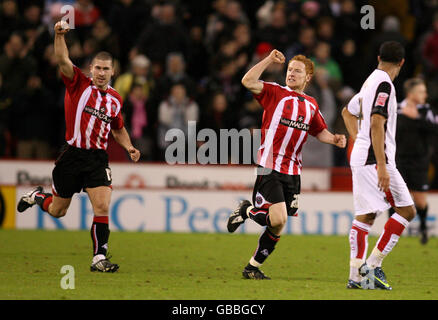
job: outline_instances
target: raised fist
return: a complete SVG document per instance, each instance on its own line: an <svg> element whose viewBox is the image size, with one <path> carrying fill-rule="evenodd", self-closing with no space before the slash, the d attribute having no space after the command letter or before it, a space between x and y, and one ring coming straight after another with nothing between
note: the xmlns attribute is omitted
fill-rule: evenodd
<svg viewBox="0 0 438 320"><path fill-rule="evenodd" d="M275 49L273 50L272 50L269 56L272 62L278 63L281 64L285 63L285 56L279 51Z"/></svg>
<svg viewBox="0 0 438 320"><path fill-rule="evenodd" d="M63 20L61 20L55 24L54 29L56 34L61 34L61 35L65 34L70 30L67 22Z"/></svg>

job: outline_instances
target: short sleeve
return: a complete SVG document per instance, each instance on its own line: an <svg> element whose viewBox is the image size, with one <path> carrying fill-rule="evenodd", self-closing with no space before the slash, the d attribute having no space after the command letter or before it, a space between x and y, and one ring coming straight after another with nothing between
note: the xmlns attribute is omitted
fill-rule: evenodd
<svg viewBox="0 0 438 320"><path fill-rule="evenodd" d="M88 77L77 67L73 65L74 75L72 80L71 78L71 80L67 77L61 72L61 77L65 85L67 90L70 94L79 89L81 85L82 84L87 83L90 81Z"/></svg>
<svg viewBox="0 0 438 320"><path fill-rule="evenodd" d="M123 128L124 126L124 122L121 111L119 112L115 118L111 121L111 129L115 130L119 130Z"/></svg>
<svg viewBox="0 0 438 320"><path fill-rule="evenodd" d="M119 130L123 128L124 126L124 122L122 114L123 100L121 96L117 93L113 93L114 97L118 102L120 105L120 109L118 113L112 121L110 125L112 130Z"/></svg>
<svg viewBox="0 0 438 320"><path fill-rule="evenodd" d="M355 116L358 117L360 116L360 104L359 99L360 99L358 94L355 94L350 100L347 105L347 109L349 112L350 113Z"/></svg>
<svg viewBox="0 0 438 320"><path fill-rule="evenodd" d="M318 108L310 124L309 133L310 135L315 136L317 135L322 131L327 128L327 125L322 114L321 113L319 109Z"/></svg>
<svg viewBox="0 0 438 320"><path fill-rule="evenodd" d="M375 97L374 96L373 104L371 108L371 115L375 114L379 114L385 117L386 118L388 118L388 105L390 98L391 90L391 86L389 82L384 81L380 83L376 90Z"/></svg>
<svg viewBox="0 0 438 320"><path fill-rule="evenodd" d="M266 82L262 81L263 85L263 87L262 91L258 94L253 94L254 98L258 101L265 110L272 110L276 108L276 101L277 91L280 88L278 84L274 83Z"/></svg>

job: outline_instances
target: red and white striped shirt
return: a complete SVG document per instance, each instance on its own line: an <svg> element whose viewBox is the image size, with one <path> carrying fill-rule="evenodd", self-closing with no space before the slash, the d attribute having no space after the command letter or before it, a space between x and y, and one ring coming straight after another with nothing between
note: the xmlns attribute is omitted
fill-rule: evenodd
<svg viewBox="0 0 438 320"><path fill-rule="evenodd" d="M261 167L270 168L278 172L291 175L298 175L301 173L302 161L301 149L306 140L309 133L314 136L318 135L327 126L315 99L307 95L298 93L288 87L284 87L272 82L263 82L263 88L261 93L254 96L264 109L261 132L261 145L258 152L258 158L257 162Z"/></svg>
<svg viewBox="0 0 438 320"><path fill-rule="evenodd" d="M99 89L93 84L91 79L84 75L80 69L73 65L74 72L74 76L72 80L68 79L65 75L61 74L64 83L66 87L65 100L64 98L65 110L66 132L65 138L68 144L83 149L107 149L109 133L111 129L121 129L124 125L123 119L120 111L123 104L121 96L110 86L104 91Z"/></svg>

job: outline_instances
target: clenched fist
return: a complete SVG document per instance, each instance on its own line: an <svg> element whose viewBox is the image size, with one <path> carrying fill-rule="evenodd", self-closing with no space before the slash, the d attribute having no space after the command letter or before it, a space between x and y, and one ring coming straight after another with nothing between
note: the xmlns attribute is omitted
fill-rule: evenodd
<svg viewBox="0 0 438 320"><path fill-rule="evenodd" d="M63 20L61 20L55 24L54 29L56 34L64 35L65 34L70 30L69 26L67 22Z"/></svg>
<svg viewBox="0 0 438 320"><path fill-rule="evenodd" d="M127 150L132 161L137 162L139 160L140 156L140 151L134 147L132 146L130 146Z"/></svg>
<svg viewBox="0 0 438 320"><path fill-rule="evenodd" d="M285 56L279 51L275 49L273 50L272 50L269 56L272 62L278 63L281 64L285 63Z"/></svg>
<svg viewBox="0 0 438 320"><path fill-rule="evenodd" d="M346 139L345 135L339 134L335 134L334 137L334 145L335 145L340 148L345 148L346 146Z"/></svg>

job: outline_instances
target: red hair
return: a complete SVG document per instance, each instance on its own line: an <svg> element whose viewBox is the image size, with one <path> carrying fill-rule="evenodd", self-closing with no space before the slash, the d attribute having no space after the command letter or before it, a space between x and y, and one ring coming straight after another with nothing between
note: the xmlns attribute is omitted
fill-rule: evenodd
<svg viewBox="0 0 438 320"><path fill-rule="evenodd" d="M302 62L305 66L305 70L308 75L313 76L314 72L314 62L305 56L300 54L295 56L291 59L289 61L288 65L293 61L297 61Z"/></svg>

